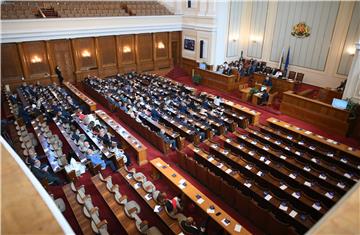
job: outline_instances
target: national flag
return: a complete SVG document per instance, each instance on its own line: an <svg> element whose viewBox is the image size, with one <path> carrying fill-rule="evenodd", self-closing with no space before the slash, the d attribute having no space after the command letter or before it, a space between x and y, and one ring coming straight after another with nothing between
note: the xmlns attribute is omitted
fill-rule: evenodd
<svg viewBox="0 0 360 235"><path fill-rule="evenodd" d="M278 67L280 71L282 66L283 60L285 50L283 47L279 60L279 64Z"/></svg>
<svg viewBox="0 0 360 235"><path fill-rule="evenodd" d="M289 46L288 51L285 63L284 71L284 75L282 76L286 77L289 64L290 54L290 48Z"/></svg>

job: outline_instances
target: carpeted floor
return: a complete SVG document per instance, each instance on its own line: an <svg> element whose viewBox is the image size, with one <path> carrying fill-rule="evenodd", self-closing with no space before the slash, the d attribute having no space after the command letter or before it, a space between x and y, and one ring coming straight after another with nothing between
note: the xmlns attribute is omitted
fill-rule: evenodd
<svg viewBox="0 0 360 235"><path fill-rule="evenodd" d="M116 121L123 126L133 135L143 143L148 149L148 160L160 157L168 163L201 191L241 223L246 229L255 234L264 234L258 229L241 216L241 211L235 211L232 207L232 205L228 205L202 185L195 179L190 176L176 165L177 161L175 151L165 155L160 152L150 143L139 134L135 132L118 118L115 114L111 113L105 108L98 104L97 108L106 111ZM271 117L275 117L303 128L355 147L359 147L360 143L352 139L329 134L312 125L287 116L273 110L267 110L259 106L254 106L248 103L241 102L236 92L230 93L224 93L202 86L196 86L198 91L205 91L242 104L247 107L252 108L262 113L261 118L261 123L265 123L267 118ZM91 175L87 172L81 176L76 184L78 186L85 185L86 193L91 195L94 205L98 206L101 219L107 219L110 234L125 234L120 224L100 194L99 194L91 180ZM141 207L140 218L148 220L150 225L155 225L163 231L163 234L170 234L166 227L158 217L154 216L154 214L146 204L128 184L119 173L106 169L103 173L104 176L112 175L113 182L119 184L121 193L127 195L129 199L138 202ZM72 227L77 234L82 234L80 228L60 186L49 186L49 192L54 194L55 198L62 197L66 203L66 210L64 214ZM184 211L185 215L189 216L193 216L198 223L202 222L206 219L206 215L196 207L196 205L190 203ZM174 196L180 192L164 180L160 179L153 181L157 188L167 193L169 198ZM141 167L137 165L135 157L131 155L132 166L146 175L148 179L151 179L151 165L147 164ZM193 87L191 78L187 76L182 76L173 79ZM209 234L217 234L214 224L210 223L208 227Z"/></svg>

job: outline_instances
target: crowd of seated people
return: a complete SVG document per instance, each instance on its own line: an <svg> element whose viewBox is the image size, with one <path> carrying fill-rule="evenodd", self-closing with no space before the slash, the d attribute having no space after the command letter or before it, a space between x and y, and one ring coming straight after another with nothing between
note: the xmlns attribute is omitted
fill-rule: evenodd
<svg viewBox="0 0 360 235"><path fill-rule="evenodd" d="M241 77L242 76L247 76L259 71L264 71L264 70L266 66L266 62L260 62L256 60L252 59L248 60L243 58L241 58L238 60L232 61L229 63L225 61L223 64L218 66L217 71L219 73L227 75L231 75L233 74L233 70L237 70Z"/></svg>
<svg viewBox="0 0 360 235"><path fill-rule="evenodd" d="M92 115L85 115L82 110L83 108L76 100L72 98L64 88L56 85L43 86L39 84L33 85L28 85L24 84L17 89L17 93L13 93L8 96L12 107L16 107L16 115L17 123L23 122L24 126L19 126L20 138L25 141L22 155L25 156L24 161L30 168L36 177L40 180L46 179L48 183L57 185L65 183L56 174L58 168L54 168L54 164L62 169L71 166L73 170L75 165L83 174L85 170L87 162L91 162L94 166L99 165L104 169L109 166L114 172L117 168L111 160L104 158L98 147L94 146L89 138L79 127L75 121L74 117L81 119L83 123L99 141L101 145L108 149L117 159L121 157L126 165L131 165L130 160L121 148L116 138L110 134L106 125L102 124ZM64 129L63 135L69 135L79 151L86 156L87 161L81 162L75 160L76 157L72 151L68 153L63 152L63 143L57 134L52 131L54 123ZM26 139L35 140L34 134L26 131L30 126L38 130L38 137L43 137L46 144L42 145L45 156L39 157L34 147L34 144L27 146L31 142ZM48 155L55 156L56 163L51 162L53 158L48 158L48 161L43 161ZM23 137L22 132L25 133Z"/></svg>
<svg viewBox="0 0 360 235"><path fill-rule="evenodd" d="M85 79L85 83L107 99L107 101L130 115L141 123L143 115L151 118L156 121L164 121L163 116L169 116L171 119L182 127L186 127L190 133L195 133L199 135L201 140L206 138L205 130L210 128L214 133L219 134L215 126L223 126L225 117L222 115L225 110L221 104L221 99L218 98L213 102L208 99L206 95L199 96L200 103L193 99L193 94L182 85L173 84L165 78L154 75L148 75L132 73L119 76L121 75L106 79L101 79L94 77ZM158 134L164 138L166 142L175 148L174 140L169 136L165 136L165 133L160 131Z"/></svg>

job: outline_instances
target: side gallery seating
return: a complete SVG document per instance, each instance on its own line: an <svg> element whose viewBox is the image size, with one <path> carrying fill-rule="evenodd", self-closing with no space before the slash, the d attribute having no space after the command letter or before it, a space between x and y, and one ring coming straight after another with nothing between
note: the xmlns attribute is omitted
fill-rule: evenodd
<svg viewBox="0 0 360 235"><path fill-rule="evenodd" d="M135 16L158 15L173 15L167 8L157 1L93 1L89 2L77 1L20 1L4 1L1 5L1 19L22 19L35 18L78 17L98 17L121 16Z"/></svg>

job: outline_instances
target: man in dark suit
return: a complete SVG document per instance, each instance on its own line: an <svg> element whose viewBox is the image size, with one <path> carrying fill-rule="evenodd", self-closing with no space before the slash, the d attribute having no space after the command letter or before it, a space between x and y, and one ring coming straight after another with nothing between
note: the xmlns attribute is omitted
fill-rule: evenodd
<svg viewBox="0 0 360 235"><path fill-rule="evenodd" d="M57 74L60 85L64 84L63 83L64 78L63 78L61 73L60 66L57 65L55 69L55 73Z"/></svg>
<svg viewBox="0 0 360 235"><path fill-rule="evenodd" d="M48 184L61 185L63 184L63 181L54 174L49 172L48 170L48 166L43 166L40 161L41 160L36 159L32 159L28 161L31 165L31 170L37 179L41 180L45 179L50 183Z"/></svg>
<svg viewBox="0 0 360 235"><path fill-rule="evenodd" d="M185 219L181 221L180 220L180 225L182 229L186 232L186 234L200 235L204 235L205 233L205 227L198 228L195 223L192 217L189 217Z"/></svg>

